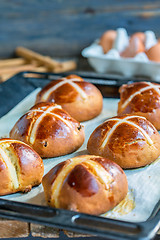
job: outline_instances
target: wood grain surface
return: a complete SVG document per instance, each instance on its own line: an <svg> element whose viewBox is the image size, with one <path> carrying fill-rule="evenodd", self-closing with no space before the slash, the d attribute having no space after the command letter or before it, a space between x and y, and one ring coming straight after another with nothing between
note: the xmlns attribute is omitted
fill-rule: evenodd
<svg viewBox="0 0 160 240"><path fill-rule="evenodd" d="M69 57L78 56L83 48L87 46L97 38L99 38L104 31L110 29L115 29L119 27L125 27L130 34L136 31L145 31L149 29L154 31L159 38L160 36L160 30L159 26L160 20L160 0L149 0L137 0L133 1L129 0L125 0L121 1L117 0L89 0L81 1L67 0L69 1L61 0L62 1L56 0L52 1L48 0L30 0L32 1L16 0L13 1L9 0L1 0L0 5L0 58L4 58L12 56L16 47L19 46L23 46L43 54L55 57Z"/></svg>
<svg viewBox="0 0 160 240"><path fill-rule="evenodd" d="M6 238L10 239L11 238L24 237L28 237L30 232L29 224L24 222L21 222L13 220L0 219L0 239L2 238Z"/></svg>
<svg viewBox="0 0 160 240"><path fill-rule="evenodd" d="M13 220L0 219L0 239L6 238L10 239L14 238L18 238L33 239L36 237L37 239L37 237L53 239L61 239L62 235L61 233L60 235L60 230L53 228L36 224L31 224L23 222L21 222ZM76 239L81 238L92 240L93 238L91 235L82 234L64 230L64 236L66 235L67 237L71 239ZM156 239L159 239L160 233L160 231L159 231L157 237L156 235ZM94 238L95 240L96 238L96 237Z"/></svg>
<svg viewBox="0 0 160 240"><path fill-rule="evenodd" d="M59 230L54 228L40 225L36 224L30 224L30 230L31 236L35 237L50 238L59 238Z"/></svg>

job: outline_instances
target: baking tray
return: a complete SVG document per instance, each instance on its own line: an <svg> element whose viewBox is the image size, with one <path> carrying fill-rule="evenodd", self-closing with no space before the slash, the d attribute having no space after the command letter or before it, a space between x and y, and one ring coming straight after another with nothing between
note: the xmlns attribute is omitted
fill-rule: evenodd
<svg viewBox="0 0 160 240"><path fill-rule="evenodd" d="M129 222L112 219L65 210L30 204L8 200L0 199L0 217L30 222L72 231L89 234L112 239L152 239L156 234L160 226L160 199L154 208L149 218L144 222ZM0 85L0 117L7 113L10 110L26 96L38 87L42 87L52 80L68 75L69 73L60 74L46 73L22 72L13 77ZM131 79L115 76L82 72L76 72L79 76L83 77L86 81L94 83L101 91L104 97L119 98L118 89L123 83L145 80L143 79Z"/></svg>

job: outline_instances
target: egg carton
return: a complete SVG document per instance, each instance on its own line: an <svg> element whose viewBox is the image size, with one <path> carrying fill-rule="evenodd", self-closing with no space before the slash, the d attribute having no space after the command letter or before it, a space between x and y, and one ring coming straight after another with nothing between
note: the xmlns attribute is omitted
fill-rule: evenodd
<svg viewBox="0 0 160 240"><path fill-rule="evenodd" d="M103 50L99 43L99 39L95 40L90 46L82 50L82 56L86 58L95 71L99 73L107 73L123 75L123 76L128 77L138 76L148 78L152 80L160 81L160 63L149 60L147 56L144 52L138 53L135 57L131 58L125 58L121 57L119 53L123 51L129 43L129 37L125 28L117 28L117 36L114 42L112 49L105 54L104 55ZM145 33L146 39L145 44L145 48L148 49L155 45L157 41L156 37L153 31L146 31Z"/></svg>

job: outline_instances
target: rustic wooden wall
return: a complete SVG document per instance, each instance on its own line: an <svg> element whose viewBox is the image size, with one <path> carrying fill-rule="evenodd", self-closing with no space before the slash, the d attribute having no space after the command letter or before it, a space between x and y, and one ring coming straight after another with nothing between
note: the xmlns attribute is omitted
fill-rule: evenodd
<svg viewBox="0 0 160 240"><path fill-rule="evenodd" d="M28 1L20 0L0 0L0 58L8 57L12 55L15 48L19 45L27 47L38 52L56 57L67 57L79 55L82 49L88 45L95 39L99 37L106 29L115 29L119 27L125 27L128 31L130 33L137 31L144 31L150 29L154 31L159 38L160 36L160 1L158 0L109 0L55 0L32 0Z"/></svg>

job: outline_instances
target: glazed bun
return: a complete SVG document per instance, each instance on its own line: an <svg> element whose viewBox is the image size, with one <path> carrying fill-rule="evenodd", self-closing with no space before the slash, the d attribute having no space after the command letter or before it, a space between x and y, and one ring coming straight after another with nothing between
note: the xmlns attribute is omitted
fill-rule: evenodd
<svg viewBox="0 0 160 240"><path fill-rule="evenodd" d="M91 119L95 117L100 114L101 110L102 110L103 100L101 92L92 84L88 82L86 82L80 77L76 75L70 75L66 77L56 80L54 80L51 82L40 91L37 96L36 103L43 102L53 102L62 106L63 109L67 111L70 115L78 121L86 121Z"/></svg>
<svg viewBox="0 0 160 240"><path fill-rule="evenodd" d="M129 114L133 114L143 116L147 118L157 129L158 130L160 130L160 84L153 83L149 82L137 82L127 85L125 84L121 86L119 91L120 93L120 100L118 104L118 115Z"/></svg>
<svg viewBox="0 0 160 240"><path fill-rule="evenodd" d="M68 209L73 211L82 212L90 214L102 214L116 206L126 195L128 190L128 186L126 176L122 169L118 165L111 161L102 157L89 155L81 155L67 160L59 164L49 171L43 178L42 182L44 189L45 197L48 204L52 207Z"/></svg>
<svg viewBox="0 0 160 240"><path fill-rule="evenodd" d="M85 136L84 135L84 130L80 123L74 119L64 110L60 106L53 103L39 103L34 106L25 114L19 119L10 132L10 137L14 139L20 140L26 143L32 147L41 157L47 158L51 157L55 157L71 153L71 152L75 151L83 144Z"/></svg>
<svg viewBox="0 0 160 240"><path fill-rule="evenodd" d="M23 192L27 192L31 190L32 186L35 186L40 184L42 180L44 169L43 162L39 155L29 146L22 142L15 140L10 139L5 138L7 139L0 139L0 195L4 195L13 193L21 191Z"/></svg>
<svg viewBox="0 0 160 240"><path fill-rule="evenodd" d="M105 121L105 122L98 126L91 135L89 139L87 147L90 154L102 156L111 159L123 168L135 168L144 166L152 162L157 159L160 154L160 135L152 124L145 118L140 116L130 115L123 115L125 116L114 117Z"/></svg>

